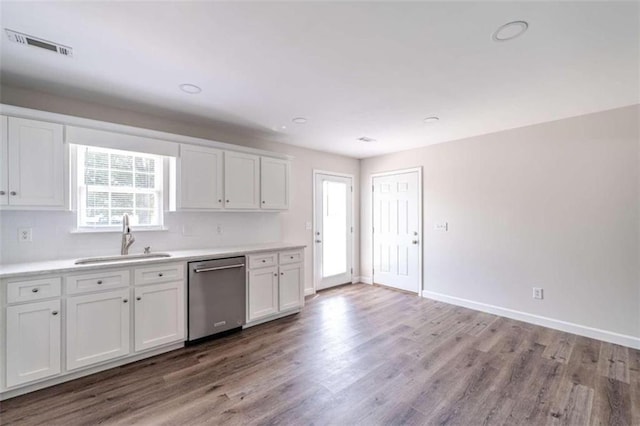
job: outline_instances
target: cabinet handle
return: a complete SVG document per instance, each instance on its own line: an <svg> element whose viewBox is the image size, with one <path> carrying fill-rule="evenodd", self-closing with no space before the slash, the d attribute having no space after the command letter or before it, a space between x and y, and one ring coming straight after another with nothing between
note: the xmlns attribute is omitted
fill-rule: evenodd
<svg viewBox="0 0 640 426"><path fill-rule="evenodd" d="M141 297L139 296L135 298L137 299L136 300L140 301L141 299Z"/></svg>
<svg viewBox="0 0 640 426"><path fill-rule="evenodd" d="M267 202L263 200L262 203L263 204L265 204Z"/></svg>
<svg viewBox="0 0 640 426"><path fill-rule="evenodd" d="M229 200L227 198L226 203L229 203Z"/></svg>
<svg viewBox="0 0 640 426"><path fill-rule="evenodd" d="M266 263L266 260L264 259L263 258L262 263Z"/></svg>
<svg viewBox="0 0 640 426"><path fill-rule="evenodd" d="M54 316L58 315L58 311L52 311L52 315Z"/></svg>
<svg viewBox="0 0 640 426"><path fill-rule="evenodd" d="M1 190L0 191L0 195L4 195L7 193L5 191Z"/></svg>
<svg viewBox="0 0 640 426"><path fill-rule="evenodd" d="M277 277L279 275L277 273L273 273L275 274L273 275Z"/></svg>
<svg viewBox="0 0 640 426"><path fill-rule="evenodd" d="M17 195L17 192L16 191L12 191L11 190L10 195L15 196Z"/></svg>
<svg viewBox="0 0 640 426"><path fill-rule="evenodd" d="M123 302L123 303L127 303L128 301L128 299L124 299Z"/></svg>
<svg viewBox="0 0 640 426"><path fill-rule="evenodd" d="M294 256L290 256L290 259L294 259Z"/></svg>
<svg viewBox="0 0 640 426"><path fill-rule="evenodd" d="M97 283L99 285L103 283L103 281L102 280L98 280Z"/></svg>
<svg viewBox="0 0 640 426"><path fill-rule="evenodd" d="M33 288L32 291L34 293L38 293L39 289L37 288Z"/></svg>
<svg viewBox="0 0 640 426"><path fill-rule="evenodd" d="M284 275L284 272L281 272L280 275Z"/></svg>
<svg viewBox="0 0 640 426"><path fill-rule="evenodd" d="M158 273L158 276L161 277L163 276L163 273Z"/></svg>
<svg viewBox="0 0 640 426"><path fill-rule="evenodd" d="M219 198L218 203L222 203L222 199L220 199Z"/></svg>

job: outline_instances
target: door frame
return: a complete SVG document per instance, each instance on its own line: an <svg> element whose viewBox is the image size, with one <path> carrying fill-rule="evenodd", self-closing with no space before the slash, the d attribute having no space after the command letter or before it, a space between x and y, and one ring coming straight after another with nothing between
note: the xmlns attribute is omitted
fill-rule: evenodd
<svg viewBox="0 0 640 426"><path fill-rule="evenodd" d="M374 222L374 211L375 207L374 200L374 178L414 172L418 172L418 212L419 216L418 225L419 242L418 247L418 266L419 270L418 279L418 296L422 298L422 293L424 289L423 258L423 242L424 238L423 227L424 218L423 205L423 179L422 166L375 173L370 174L371 204L371 210L369 231L371 238L371 284L375 284L375 233L373 232Z"/></svg>
<svg viewBox="0 0 640 426"><path fill-rule="evenodd" d="M312 253L313 275L313 291L308 294L315 294L317 291L318 284L321 279L317 274L318 269L317 258L317 244L315 243L317 226L316 219L316 179L317 175L327 175L346 178L350 178L352 187L351 198L351 223L352 227L351 236L351 248L350 253L351 259L351 283L354 282L353 266L355 237L354 213L355 199L355 190L353 190L355 178L353 174L313 169L312 186L313 187L312 194Z"/></svg>

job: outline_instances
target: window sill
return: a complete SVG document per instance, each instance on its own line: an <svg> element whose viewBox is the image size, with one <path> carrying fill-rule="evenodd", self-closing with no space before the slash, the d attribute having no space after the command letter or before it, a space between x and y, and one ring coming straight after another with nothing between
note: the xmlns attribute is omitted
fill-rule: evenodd
<svg viewBox="0 0 640 426"><path fill-rule="evenodd" d="M122 233L121 226L116 228L77 228L70 231L71 234L80 234L103 233ZM170 228L162 226L163 227L149 227L137 228L131 227L131 233L146 232L168 232Z"/></svg>

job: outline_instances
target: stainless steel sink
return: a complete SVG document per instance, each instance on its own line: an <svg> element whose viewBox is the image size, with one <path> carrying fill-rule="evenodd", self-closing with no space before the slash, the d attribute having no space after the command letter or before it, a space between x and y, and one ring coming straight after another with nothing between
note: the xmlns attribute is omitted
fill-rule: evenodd
<svg viewBox="0 0 640 426"><path fill-rule="evenodd" d="M147 259L160 258L164 258L171 257L170 253L149 253L145 254L139 254L121 255L98 257L84 258L76 260L75 264L79 265L83 264L100 263L115 262L119 262L131 260Z"/></svg>

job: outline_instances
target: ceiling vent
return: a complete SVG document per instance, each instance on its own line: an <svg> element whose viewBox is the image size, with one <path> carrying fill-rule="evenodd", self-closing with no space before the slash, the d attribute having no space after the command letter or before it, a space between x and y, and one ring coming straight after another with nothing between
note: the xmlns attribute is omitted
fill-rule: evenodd
<svg viewBox="0 0 640 426"><path fill-rule="evenodd" d="M65 56L73 57L73 49L70 47L54 43L8 29L5 29L9 39L14 42L22 44L36 47L58 53Z"/></svg>
<svg viewBox="0 0 640 426"><path fill-rule="evenodd" d="M369 143L374 142L377 140L369 137L364 136L359 138L356 140L363 142Z"/></svg>

